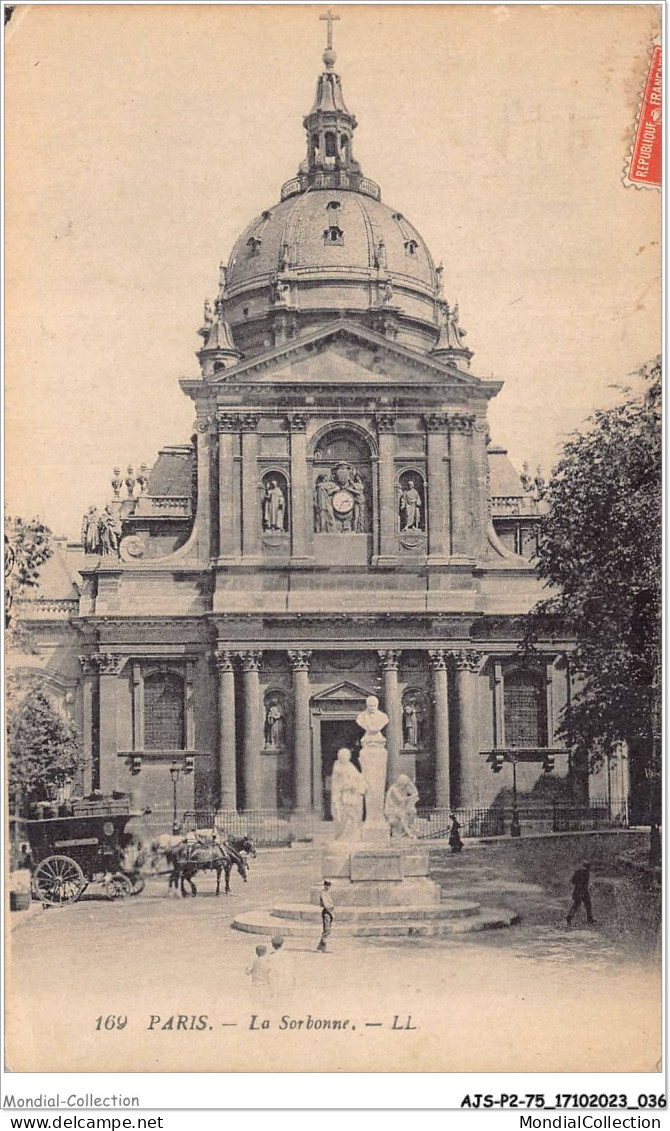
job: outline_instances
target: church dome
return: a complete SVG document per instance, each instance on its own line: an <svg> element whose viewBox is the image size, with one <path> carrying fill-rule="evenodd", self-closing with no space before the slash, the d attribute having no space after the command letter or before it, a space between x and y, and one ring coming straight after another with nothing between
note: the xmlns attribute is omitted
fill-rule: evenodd
<svg viewBox="0 0 670 1131"><path fill-rule="evenodd" d="M319 76L314 104L304 121L307 137L307 155L296 176L282 186L280 201L253 220L236 241L227 267L222 270L221 310L237 351L247 356L301 334L327 321L345 318L360 321L402 343L427 352L436 347L441 335L441 268L436 268L422 236L403 214L382 203L379 186L364 176L351 150L356 121L345 105L340 78L333 70L335 59L329 26L329 43L324 55L325 71Z"/></svg>

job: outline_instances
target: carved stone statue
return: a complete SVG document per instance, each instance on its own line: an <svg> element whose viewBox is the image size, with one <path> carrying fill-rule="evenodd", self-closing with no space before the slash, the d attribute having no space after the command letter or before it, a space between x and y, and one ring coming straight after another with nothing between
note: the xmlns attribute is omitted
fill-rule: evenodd
<svg viewBox="0 0 670 1131"><path fill-rule="evenodd" d="M333 819L339 823L339 829L335 839L342 840L359 839L362 821L362 807L363 797L366 793L366 783L362 774L351 762L351 751L347 748L341 748L337 753L337 758L333 768L331 790L331 808Z"/></svg>
<svg viewBox="0 0 670 1131"><path fill-rule="evenodd" d="M403 743L405 747L412 748L417 748L419 744L419 716L416 701L412 699L407 701L403 708Z"/></svg>
<svg viewBox="0 0 670 1131"><path fill-rule="evenodd" d="M422 498L415 486L415 480L411 478L407 480L407 485L401 492L399 503L400 525L401 531L412 531L421 530Z"/></svg>
<svg viewBox="0 0 670 1131"><path fill-rule="evenodd" d="M122 536L122 528L117 516L114 514L110 505L107 505L99 520L99 530L101 549L102 555L118 555L120 540Z"/></svg>
<svg viewBox="0 0 670 1131"><path fill-rule="evenodd" d="M205 327L209 327L213 324L214 318L213 310L211 302L209 299L204 299L204 309L203 314Z"/></svg>
<svg viewBox="0 0 670 1131"><path fill-rule="evenodd" d="M100 525L99 527L100 520L96 506L90 506L82 518L81 540L86 554L95 554L100 553L101 546Z"/></svg>
<svg viewBox="0 0 670 1131"><path fill-rule="evenodd" d="M331 478L330 473L322 473L317 478L314 492L315 510L315 529L317 533L330 533L334 531L336 524L332 501L333 495L337 493L339 489L338 484Z"/></svg>
<svg viewBox="0 0 670 1131"><path fill-rule="evenodd" d="M284 733L284 713L280 703L276 698L266 705L264 732L265 748L277 749L281 747L283 743Z"/></svg>
<svg viewBox="0 0 670 1131"><path fill-rule="evenodd" d="M542 472L541 466L538 466L534 483L535 483L536 497L539 500L543 499L544 495L546 494L547 484Z"/></svg>
<svg viewBox="0 0 670 1131"><path fill-rule="evenodd" d="M389 789L386 794L384 813L391 830L391 835L401 836L411 839L416 839L414 828L416 816L416 807L419 797L417 788L405 773L399 775L396 781Z"/></svg>
<svg viewBox="0 0 670 1131"><path fill-rule="evenodd" d="M356 470L352 470L349 479L348 488L354 498L354 502L352 523L353 531L357 533L364 533L366 528L365 489L363 481Z"/></svg>
<svg viewBox="0 0 670 1131"><path fill-rule="evenodd" d="M290 284L285 280L278 280L274 290L274 299L275 303L283 305L289 305L290 301Z"/></svg>
<svg viewBox="0 0 670 1131"><path fill-rule="evenodd" d="M533 480L529 470L529 461L524 461L520 478L523 489L527 492L531 492L533 488Z"/></svg>
<svg viewBox="0 0 670 1131"><path fill-rule="evenodd" d="M263 511L263 529L267 531L280 532L285 531L285 518L286 502L284 493L277 480L273 478L268 481L262 503Z"/></svg>
<svg viewBox="0 0 670 1131"><path fill-rule="evenodd" d="M393 282L389 279L384 284L382 292L382 302L384 305L388 305L392 303L394 295Z"/></svg>
<svg viewBox="0 0 670 1131"><path fill-rule="evenodd" d="M357 715L356 723L364 732L361 742L360 762L366 785L366 827L370 825L370 831L385 829L383 813L387 755L385 738L381 732L389 721L388 716L379 709L379 702L376 696L371 696L366 699L366 709Z"/></svg>

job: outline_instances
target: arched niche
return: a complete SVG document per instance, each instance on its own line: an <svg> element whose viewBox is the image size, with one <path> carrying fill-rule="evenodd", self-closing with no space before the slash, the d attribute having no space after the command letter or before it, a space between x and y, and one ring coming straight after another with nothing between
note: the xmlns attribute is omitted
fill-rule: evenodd
<svg viewBox="0 0 670 1131"><path fill-rule="evenodd" d="M397 503L396 508L396 522L398 532L404 534L421 534L426 532L427 524L426 489L425 476L422 471L414 467L407 467L398 473L396 480Z"/></svg>
<svg viewBox="0 0 670 1131"><path fill-rule="evenodd" d="M286 534L289 530L290 518L289 481L285 472L280 469L270 468L263 473L259 486L260 510L261 527L264 534Z"/></svg>
<svg viewBox="0 0 670 1131"><path fill-rule="evenodd" d="M337 424L321 431L314 440L311 453L314 501L314 529L317 534L367 534L372 528L372 464L373 446L370 437L359 427L347 424Z"/></svg>
<svg viewBox="0 0 670 1131"><path fill-rule="evenodd" d="M421 688L409 687L403 693L401 703L402 731L402 743L403 749L417 751L425 749L428 743L429 716L428 705L425 693Z"/></svg>
<svg viewBox="0 0 670 1131"><path fill-rule="evenodd" d="M263 746L266 751L280 751L286 749L288 742L289 712L286 692L282 688L270 687L265 692L263 698Z"/></svg>

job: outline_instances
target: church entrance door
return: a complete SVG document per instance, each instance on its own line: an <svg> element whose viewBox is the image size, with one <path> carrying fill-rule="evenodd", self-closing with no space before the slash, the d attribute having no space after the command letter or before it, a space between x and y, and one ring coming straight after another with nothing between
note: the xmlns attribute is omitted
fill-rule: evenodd
<svg viewBox="0 0 670 1131"><path fill-rule="evenodd" d="M333 766L336 758L337 752L341 747L348 747L352 752L352 761L359 770L358 755L360 747L359 742L362 733L355 721L355 715L350 718L321 719L320 725L321 735L321 774L322 788L321 809L323 819L328 820L332 819L331 801L331 787Z"/></svg>

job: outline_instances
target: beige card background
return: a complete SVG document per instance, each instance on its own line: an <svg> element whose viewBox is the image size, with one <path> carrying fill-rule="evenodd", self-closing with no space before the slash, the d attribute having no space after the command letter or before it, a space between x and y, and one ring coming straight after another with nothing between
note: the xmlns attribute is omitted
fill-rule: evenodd
<svg viewBox="0 0 670 1131"><path fill-rule="evenodd" d="M310 109L324 41L319 7L63 5L17 5L7 30L7 354L6 420L8 505L13 513L38 514L57 532L76 538L85 506L107 497L112 466L151 460L158 446L187 439L192 413L176 379L194 372L203 297L216 292L217 266L249 219L271 204L304 155L302 115ZM410 216L445 269L445 295L458 300L476 375L504 378L506 386L490 410L493 439L509 447L512 458L550 466L566 433L620 395L610 386L658 352L660 332L660 193L621 184L653 37L661 30L659 5L406 6L340 6L335 45L347 103L359 119L355 150L365 172L381 184L384 200ZM56 983L47 998L32 994L29 983L9 981L10 1064L13 1069L228 1069L561 1070L579 1060L583 1068L652 1071L659 1057L660 991L657 966L600 969L571 988L522 963L514 980L497 952L483 950L478 961L465 963L460 952L364 947L334 956L328 974L304 973L293 1016L318 1008L345 1018L351 1010L422 1016L419 1032L325 1037L239 1034L222 1045L177 1034L91 1035L91 1019L131 999L134 1015L225 1012L249 1021L247 990L216 954L201 954L195 930L192 953L170 955L170 939L129 938L126 974L104 1000ZM136 946L156 948L156 982L138 987L131 973ZM206 991L189 997L189 966L207 963ZM567 1049L549 1039L568 1016L577 1042ZM80 915L72 945L86 948L86 918ZM237 938L238 968L255 941ZM512 1019L513 1038L502 1049L497 1033Z"/></svg>

